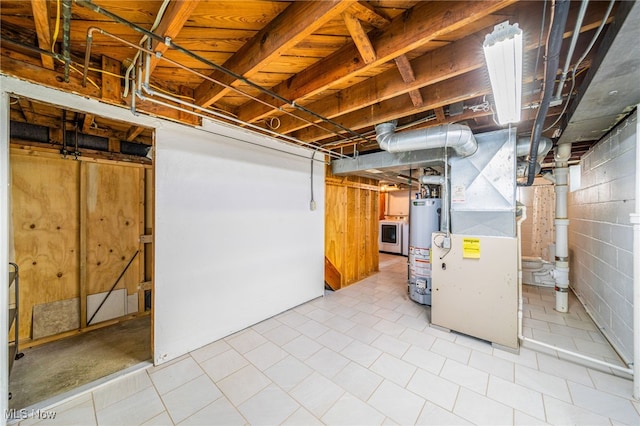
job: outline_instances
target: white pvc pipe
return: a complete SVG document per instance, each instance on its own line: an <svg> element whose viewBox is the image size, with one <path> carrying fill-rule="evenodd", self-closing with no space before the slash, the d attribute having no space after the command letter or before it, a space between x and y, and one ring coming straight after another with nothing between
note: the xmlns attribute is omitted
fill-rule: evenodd
<svg viewBox="0 0 640 426"><path fill-rule="evenodd" d="M571 155L571 144L567 143L558 145L555 157L556 161L556 167L554 171L556 198L555 228L556 238L556 244L555 267L553 274L555 280L556 302L556 311L564 313L568 312L569 272L568 229L569 222L567 205L568 189L568 175L569 171L567 162Z"/></svg>
<svg viewBox="0 0 640 426"><path fill-rule="evenodd" d="M601 366L606 367L628 374L634 374L634 370L630 368L623 367L604 361L585 355L562 348L550 344L526 337L520 335L520 339L523 341L531 342L531 343L569 355Z"/></svg>
<svg viewBox="0 0 640 426"><path fill-rule="evenodd" d="M518 337L522 340L523 320L523 307L522 284L522 250L521 246L522 242L521 235L521 224L525 221L527 217L526 212L526 207L524 204L520 206L522 212L520 218L517 222L517 237L518 241L517 246L518 268L518 277L517 275L518 283L518 314L517 323Z"/></svg>
<svg viewBox="0 0 640 426"><path fill-rule="evenodd" d="M635 202L635 212L630 215L630 221L633 225L634 240L633 247L633 256L634 260L633 267L633 372L633 398L640 400L640 120L638 120L638 109L636 109L636 149Z"/></svg>

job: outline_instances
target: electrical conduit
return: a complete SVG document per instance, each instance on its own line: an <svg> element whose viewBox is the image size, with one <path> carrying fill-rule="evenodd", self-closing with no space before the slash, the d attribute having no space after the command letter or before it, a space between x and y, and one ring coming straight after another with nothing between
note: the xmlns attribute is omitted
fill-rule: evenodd
<svg viewBox="0 0 640 426"><path fill-rule="evenodd" d="M559 63L560 50L562 45L564 29L566 24L570 3L568 0L556 0L554 8L553 20L547 44L546 54L544 88L542 100L535 119L531 137L528 165L528 174L527 181L523 186L532 186L535 176L536 164L539 141L543 130L545 121L553 93L555 79Z"/></svg>

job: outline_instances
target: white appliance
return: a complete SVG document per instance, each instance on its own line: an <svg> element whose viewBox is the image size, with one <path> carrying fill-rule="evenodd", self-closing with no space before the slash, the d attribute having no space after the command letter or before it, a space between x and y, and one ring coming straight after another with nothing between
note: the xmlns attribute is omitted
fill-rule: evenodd
<svg viewBox="0 0 640 426"><path fill-rule="evenodd" d="M379 251L391 253L403 254L405 244L403 236L405 232L406 222L400 221L390 221L387 220L379 222Z"/></svg>

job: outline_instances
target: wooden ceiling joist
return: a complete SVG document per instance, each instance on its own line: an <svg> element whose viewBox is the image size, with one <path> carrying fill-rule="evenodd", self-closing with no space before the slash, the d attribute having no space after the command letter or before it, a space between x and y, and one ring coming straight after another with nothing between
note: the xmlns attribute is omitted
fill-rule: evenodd
<svg viewBox="0 0 640 426"><path fill-rule="evenodd" d="M136 126L132 126L127 132L126 137L126 141L132 141L146 129L144 127Z"/></svg>
<svg viewBox="0 0 640 426"><path fill-rule="evenodd" d="M369 24L375 28L381 28L389 24L390 20L376 12L373 7L366 3L360 1L355 3L349 8L348 12L355 16L359 21L365 22Z"/></svg>
<svg viewBox="0 0 640 426"><path fill-rule="evenodd" d="M469 23L495 12L513 3L516 0L501 0L489 4L482 2L422 2L417 4L411 14L394 19L388 26L370 38L378 59L366 65L360 58L360 53L354 44L349 44L328 57L276 86L273 90L287 100L298 101L319 93L373 67L381 65L399 56L426 44L440 36L462 28ZM274 113L273 109L261 103L249 101L237 113L242 121L252 122ZM271 97L260 95L260 99L266 102L274 102ZM279 102L274 105L278 107L283 105Z"/></svg>
<svg viewBox="0 0 640 426"><path fill-rule="evenodd" d="M172 39L176 38L190 17L194 9L198 6L199 0L172 0L167 8L163 17L157 28L154 32L168 38ZM165 44L156 42L153 47L155 52L163 54L170 48ZM151 61L150 68L151 73L158 64L160 59L154 56Z"/></svg>
<svg viewBox="0 0 640 426"><path fill-rule="evenodd" d="M416 80L413 69L409 60L406 55L400 55L399 57L395 58L395 62L398 69L402 78L405 83L412 83ZM419 107L423 105L423 100L419 90L415 89L409 91L409 95L412 102L414 106Z"/></svg>
<svg viewBox="0 0 640 426"><path fill-rule="evenodd" d="M372 44L368 37L366 32L361 23L355 15L345 12L342 16L347 28L356 47L365 63L366 64L370 64L376 60L376 54Z"/></svg>
<svg viewBox="0 0 640 426"><path fill-rule="evenodd" d="M359 109L366 105L370 106L398 95L410 92L465 73L474 70L484 67L485 63L480 47L483 41L482 35L474 34L427 53L409 62L415 78L412 82L405 81L395 69L391 69L345 89L341 91L306 105L308 109L322 116L332 119ZM525 50L529 51L536 48L539 37L539 23L533 22L537 19L534 11L539 5L533 4L523 10L521 22L528 28L537 28L526 38ZM308 127L308 123L291 116L281 116L279 132L286 134ZM586 14L582 31L593 27L594 23L599 22L603 17L594 12ZM295 112L308 120L311 118ZM571 33L567 32L564 37L569 37ZM481 78L487 79L488 75Z"/></svg>
<svg viewBox="0 0 640 426"><path fill-rule="evenodd" d="M482 71L476 70L429 86L422 89L421 94L425 104L417 109L408 97L398 96L371 106L369 114L364 114L360 111L356 111L340 116L336 121L343 126L356 131L379 123L393 120L406 115L423 112L447 105L453 102L463 101L490 93L491 89L488 81L484 80ZM316 127L308 127L292 134L297 138L308 141L319 141L334 136L333 134Z"/></svg>
<svg viewBox="0 0 640 426"><path fill-rule="evenodd" d="M82 132L85 133L89 133L91 129L95 119L95 116L91 114L85 114L82 124Z"/></svg>
<svg viewBox="0 0 640 426"><path fill-rule="evenodd" d="M259 71L275 59L279 57L288 49L294 46L332 19L338 16L352 4L353 0L338 0L324 1L294 2L242 47L224 63L223 67L247 78ZM206 80L195 89L196 104L208 107L230 91L219 84ZM213 79L228 85L234 84L236 80L227 74L216 70L210 75Z"/></svg>
<svg viewBox="0 0 640 426"><path fill-rule="evenodd" d="M23 98L18 98L18 102L21 108L22 113L27 123L36 123L37 119L37 115L34 110L30 100Z"/></svg>
<svg viewBox="0 0 640 426"><path fill-rule="evenodd" d="M38 44L41 49L48 51L52 50L52 37L50 23L49 2L46 0L31 0L31 4L33 13L33 17L38 39ZM41 54L42 66L47 69L52 70L54 69L54 61L53 57L45 54Z"/></svg>

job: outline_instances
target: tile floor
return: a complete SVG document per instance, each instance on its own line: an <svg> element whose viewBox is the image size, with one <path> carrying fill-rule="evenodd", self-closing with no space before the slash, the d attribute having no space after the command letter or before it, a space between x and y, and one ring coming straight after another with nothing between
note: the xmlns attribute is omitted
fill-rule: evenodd
<svg viewBox="0 0 640 426"><path fill-rule="evenodd" d="M381 255L380 272L350 287L309 302L186 355L167 364L130 373L45 410L40 415L55 411L55 420L28 419L20 423L101 425L322 424L359 425L388 424L558 424L640 425L640 402L630 399L632 383L626 378L561 359L554 351L534 351L529 343L521 348L519 355L493 348L490 344L467 336L428 328L429 309L408 300L406 289L406 257ZM614 362L620 361L573 297L569 314L555 313L552 289L529 287L524 289L524 335Z"/></svg>

